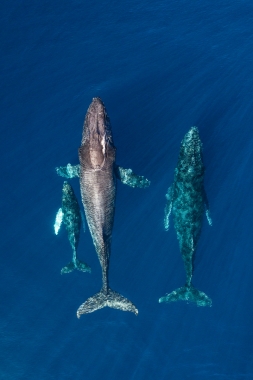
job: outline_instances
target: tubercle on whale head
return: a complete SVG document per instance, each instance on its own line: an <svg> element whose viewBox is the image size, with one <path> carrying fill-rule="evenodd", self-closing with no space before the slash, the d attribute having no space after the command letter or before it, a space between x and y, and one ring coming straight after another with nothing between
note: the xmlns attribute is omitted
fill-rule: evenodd
<svg viewBox="0 0 253 380"><path fill-rule="evenodd" d="M201 153L202 151L202 144L199 135L198 127L194 126L190 128L190 129L185 135L182 141L181 146L183 147L185 156L186 155L197 155Z"/></svg>
<svg viewBox="0 0 253 380"><path fill-rule="evenodd" d="M99 97L94 97L87 111L85 118L83 130L82 141L82 145L88 141L92 146L101 145L105 143L109 144L113 146L113 140L111 127L110 120L103 102Z"/></svg>
<svg viewBox="0 0 253 380"><path fill-rule="evenodd" d="M63 197L69 196L72 192L73 194L73 191L71 185L66 181L64 181L62 189L62 193Z"/></svg>
<svg viewBox="0 0 253 380"><path fill-rule="evenodd" d="M82 140L81 145L86 145L89 147L90 155L91 162L94 167L98 169L102 167L109 150L117 150L114 146L110 121L105 106L103 102L99 97L94 97L87 111L84 123L83 130Z"/></svg>
<svg viewBox="0 0 253 380"><path fill-rule="evenodd" d="M68 208L66 209L73 208L77 201L75 196L74 191L71 185L66 181L64 181L62 189L62 207L63 209Z"/></svg>
<svg viewBox="0 0 253 380"><path fill-rule="evenodd" d="M204 174L204 168L202 154L202 143L199 136L198 128L194 126L186 133L181 143L179 158L178 170L182 170L190 176L200 175Z"/></svg>

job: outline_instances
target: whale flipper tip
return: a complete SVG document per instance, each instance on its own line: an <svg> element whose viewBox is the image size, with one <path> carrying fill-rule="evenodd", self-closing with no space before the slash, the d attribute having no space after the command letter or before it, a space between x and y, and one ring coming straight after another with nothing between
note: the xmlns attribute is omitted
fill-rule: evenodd
<svg viewBox="0 0 253 380"><path fill-rule="evenodd" d="M212 220L210 215L210 211L208 210L206 210L206 214L207 220L209 225L212 226Z"/></svg>
<svg viewBox="0 0 253 380"><path fill-rule="evenodd" d="M87 301L80 306L77 311L77 316L79 319L81 314L87 314L103 308L107 306L115 309L119 309L123 311L127 311L132 312L136 315L138 315L138 310L131 301L119 294L109 289L107 293L102 290L98 293L91 297L87 299Z"/></svg>
<svg viewBox="0 0 253 380"><path fill-rule="evenodd" d="M211 307L212 305L212 301L204 292L200 291L192 286L185 286L175 290L169 294L159 299L159 303L166 302L166 303L178 301L196 302L197 306L207 306Z"/></svg>
<svg viewBox="0 0 253 380"><path fill-rule="evenodd" d="M151 182L143 176L137 175L131 170L133 169L125 169L121 167L117 166L116 167L116 175L117 177L122 183L134 188L136 187L143 188L149 187Z"/></svg>

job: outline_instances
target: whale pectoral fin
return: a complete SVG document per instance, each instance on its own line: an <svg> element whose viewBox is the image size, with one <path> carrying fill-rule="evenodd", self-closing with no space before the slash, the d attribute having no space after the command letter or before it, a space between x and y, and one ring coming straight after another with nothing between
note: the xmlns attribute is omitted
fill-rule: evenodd
<svg viewBox="0 0 253 380"><path fill-rule="evenodd" d="M169 294L159 299L159 303L165 302L168 303L178 301L186 301L187 303L192 302L196 302L197 306L203 306L201 307L207 306L211 307L212 305L212 301L204 292L200 291L192 286L192 285L188 286L184 286L175 290Z"/></svg>
<svg viewBox="0 0 253 380"><path fill-rule="evenodd" d="M166 203L164 211L164 226L166 231L170 230L169 229L169 219L171 212L172 208L173 190L173 186L170 186L168 190L166 196Z"/></svg>
<svg viewBox="0 0 253 380"><path fill-rule="evenodd" d="M206 214L207 220L210 226L212 226L212 220L210 214L210 210L208 209L206 209Z"/></svg>
<svg viewBox="0 0 253 380"><path fill-rule="evenodd" d="M147 187L150 185L150 181L143 176L136 175L131 169L125 169L121 167L117 166L115 168L115 172L116 176L122 183L134 188L136 187L143 188Z"/></svg>
<svg viewBox="0 0 253 380"><path fill-rule="evenodd" d="M115 309L119 309L123 311L127 311L132 312L136 315L138 314L138 310L133 304L133 303L121 295L109 289L107 293L102 290L98 293L91 297L87 299L87 301L80 306L77 311L77 316L79 319L81 314L87 314L103 308L107 306Z"/></svg>
<svg viewBox="0 0 253 380"><path fill-rule="evenodd" d="M58 175L62 177L69 178L79 177L80 175L80 165L78 165L72 166L71 164L67 164L67 166L63 167L56 167L56 171Z"/></svg>
<svg viewBox="0 0 253 380"><path fill-rule="evenodd" d="M212 220L210 214L209 204L208 199L206 194L205 189L203 189L204 205L205 203L206 214L207 220L209 225L212 226Z"/></svg>
<svg viewBox="0 0 253 380"><path fill-rule="evenodd" d="M55 234L57 235L62 223L64 213L63 215L63 213L61 208L60 208L57 213L56 216L54 227Z"/></svg>

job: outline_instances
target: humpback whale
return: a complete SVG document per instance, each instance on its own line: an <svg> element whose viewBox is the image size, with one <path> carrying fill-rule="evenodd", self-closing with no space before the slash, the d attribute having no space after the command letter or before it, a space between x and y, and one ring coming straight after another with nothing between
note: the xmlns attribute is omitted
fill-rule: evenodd
<svg viewBox="0 0 253 380"><path fill-rule="evenodd" d="M159 299L159 302L169 302L183 300L190 302L195 302L199 306L212 306L212 301L205 293L194 288L192 284L193 268L193 261L196 248L201 232L203 216L205 211L209 225L212 225L209 210L208 202L204 187L204 167L202 157L202 146L197 127L192 127L182 141L177 165L174 176L174 180L166 195L167 200L165 210L164 224L167 231L169 228L169 220L170 214L172 211L174 224L179 242L180 249L184 264L186 275L186 281L185 286L179 288Z"/></svg>
<svg viewBox="0 0 253 380"><path fill-rule="evenodd" d="M85 263L78 260L76 254L79 241L80 229L82 220L79 205L73 190L70 184L66 181L64 181L62 192L62 206L57 213L54 228L56 236L57 235L63 221L64 225L65 224L68 235L68 238L73 251L73 257L71 262L61 270L61 274L63 274L71 272L75 269L85 272L91 272L90 267Z"/></svg>
<svg viewBox="0 0 253 380"><path fill-rule="evenodd" d="M77 310L77 318L82 314L90 313L107 306L113 308L132 312L137 315L138 311L134 304L120 294L114 291L109 287L108 274L109 264L111 249L111 241L114 218L115 203L117 179L130 186L143 188L149 186L150 182L142 176L135 175L131 169L125 169L116 165L115 161L116 155L116 149L114 145L110 121L103 103L101 99L97 97L92 100L87 112L84 123L81 144L79 151L79 157L80 165L72 166L69 164L65 167L56 168L57 174L67 178L80 177L80 185L82 200L88 225L102 270L102 289L96 294L85 301Z"/></svg>

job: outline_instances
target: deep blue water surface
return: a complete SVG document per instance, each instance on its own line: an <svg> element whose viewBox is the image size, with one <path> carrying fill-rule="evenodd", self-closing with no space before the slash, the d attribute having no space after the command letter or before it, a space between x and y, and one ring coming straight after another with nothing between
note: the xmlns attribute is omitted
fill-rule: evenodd
<svg viewBox="0 0 253 380"><path fill-rule="evenodd" d="M253 5L251 0L213 1L206 0L118 1L23 1L13 2L2 0L0 6L1 42L1 197L0 364L0 378L6 380L102 379L107 380L158 380L253 379L253 229L253 172L252 168L253 156ZM99 290L101 285L101 271L88 229L81 237L78 256L92 266L92 274L77 272L61 276L60 269L71 259L71 250L64 227L55 237L53 229L55 214L61 204L62 179L55 174L55 167L70 162L77 165L84 116L93 96L100 96L105 103L111 120L119 164L149 178L152 186L144 190L130 188L119 183L118 187L110 269L110 286L136 303L139 310L139 316L107 308L77 319L75 310L90 296ZM203 144L206 170L205 181L213 222L211 229L205 219L196 254L193 284L212 298L213 308L200 308L185 303L159 304L158 298L184 284L185 275L174 228L164 233L163 218L166 191L172 181L182 138L192 125L198 126ZM70 181L80 201L78 179Z"/></svg>

